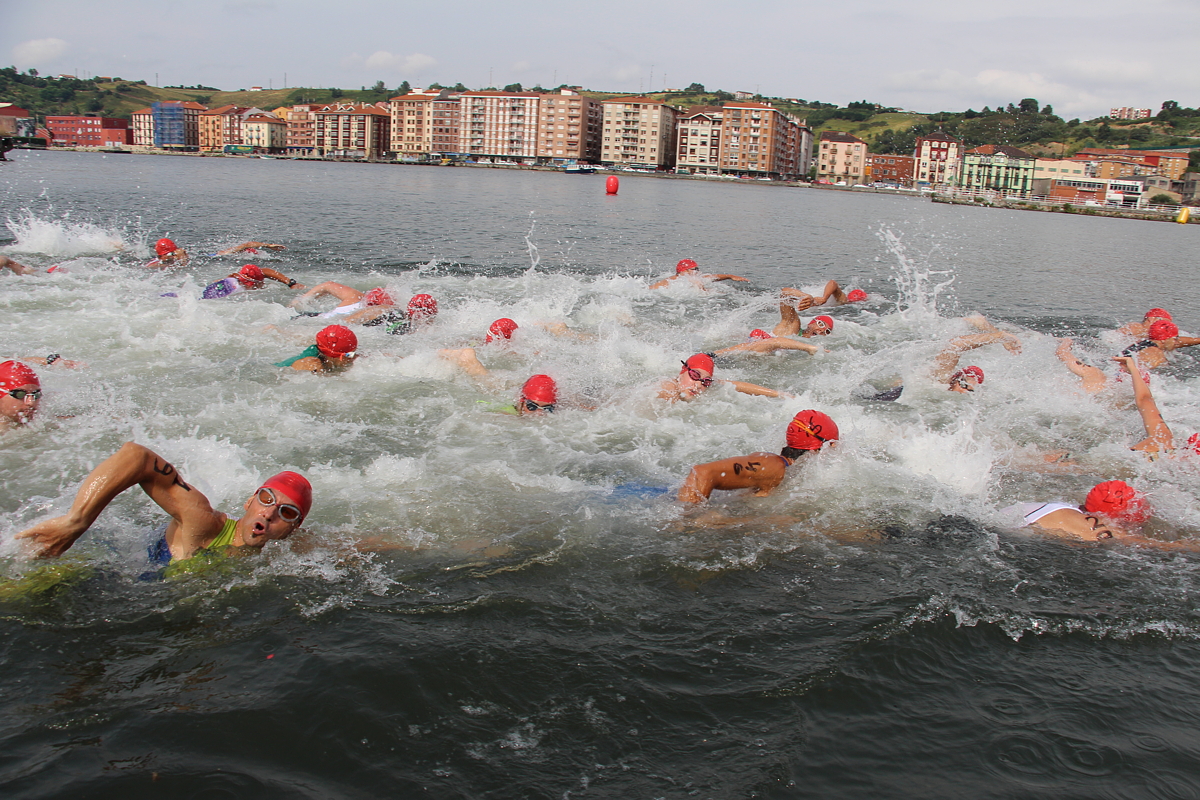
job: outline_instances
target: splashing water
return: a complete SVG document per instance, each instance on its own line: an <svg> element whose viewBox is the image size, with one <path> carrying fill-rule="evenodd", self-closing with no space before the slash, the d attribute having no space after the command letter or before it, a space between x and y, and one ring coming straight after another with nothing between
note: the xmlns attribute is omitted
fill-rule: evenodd
<svg viewBox="0 0 1200 800"><path fill-rule="evenodd" d="M71 221L69 213L58 220L40 218L27 211L16 219L7 219L5 223L16 242L4 248L5 252L47 255L58 258L66 258L93 255L108 255L137 249L143 245L141 236L133 235L121 228L111 228L92 223Z"/></svg>
<svg viewBox="0 0 1200 800"><path fill-rule="evenodd" d="M921 269L909 255L900 237L889 228L881 228L877 234L889 252L896 257L897 267L891 278L898 289L898 310L905 320L932 319L938 316L937 303L940 296L950 288L957 277L952 270Z"/></svg>

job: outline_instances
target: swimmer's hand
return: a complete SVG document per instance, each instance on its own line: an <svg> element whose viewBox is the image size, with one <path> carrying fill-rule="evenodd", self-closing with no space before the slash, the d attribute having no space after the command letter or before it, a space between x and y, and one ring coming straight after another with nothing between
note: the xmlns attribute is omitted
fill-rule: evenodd
<svg viewBox="0 0 1200 800"><path fill-rule="evenodd" d="M16 535L16 540L31 539L35 547L33 553L34 557L39 558L57 557L65 553L86 530L87 526L82 519L74 519L68 514L38 524Z"/></svg>

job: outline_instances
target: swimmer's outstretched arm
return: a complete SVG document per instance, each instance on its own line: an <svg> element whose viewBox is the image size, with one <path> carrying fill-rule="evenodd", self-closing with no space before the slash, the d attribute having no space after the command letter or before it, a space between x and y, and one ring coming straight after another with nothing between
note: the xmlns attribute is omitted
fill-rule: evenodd
<svg viewBox="0 0 1200 800"><path fill-rule="evenodd" d="M842 305L846 303L847 299L846 295L837 282L833 280L829 280L825 286L821 299L813 301L813 305L822 306L832 298L836 305Z"/></svg>
<svg viewBox="0 0 1200 800"><path fill-rule="evenodd" d="M295 307L311 299L328 295L336 297L342 306L356 303L363 298L364 293L345 285L330 281L326 281L311 288L303 295L293 300L288 306Z"/></svg>
<svg viewBox="0 0 1200 800"><path fill-rule="evenodd" d="M786 474L785 461L772 453L757 452L750 455L725 459L693 466L677 497L681 502L700 503L709 498L713 490L754 489L754 496L765 496L778 486Z"/></svg>
<svg viewBox="0 0 1200 800"><path fill-rule="evenodd" d="M12 259L5 256L0 256L0 270L7 268L18 275L26 275L35 274L38 270L24 265Z"/></svg>
<svg viewBox="0 0 1200 800"><path fill-rule="evenodd" d="M718 379L721 382L731 384L738 392L754 396L763 396L777 398L784 394L776 390L750 383L741 381Z"/></svg>
<svg viewBox="0 0 1200 800"><path fill-rule="evenodd" d="M79 368L88 366L85 362L68 360L63 358L57 354L51 354L45 357L29 356L23 357L19 360L29 363L33 363L45 366L56 365L71 369Z"/></svg>
<svg viewBox="0 0 1200 800"><path fill-rule="evenodd" d="M821 352L821 348L816 345L788 338L775 336L768 339L760 339L717 350L714 354L719 355L737 352L770 353L782 350L796 350L814 354Z"/></svg>
<svg viewBox="0 0 1200 800"><path fill-rule="evenodd" d="M1147 437L1130 449L1152 452L1164 452L1173 449L1173 439L1171 431L1163 419L1149 387L1143 378L1135 357L1131 356L1116 356L1113 360L1123 365L1130 374L1133 383L1135 403L1139 411Z"/></svg>
<svg viewBox="0 0 1200 800"><path fill-rule="evenodd" d="M295 288L301 290L306 289L305 285L301 284L278 271L267 267L260 267L261 271L265 277L287 285L290 288Z"/></svg>
<svg viewBox="0 0 1200 800"><path fill-rule="evenodd" d="M940 382L948 380L957 368L959 359L963 353L998 341L1011 352L1020 353L1020 341L1013 335L993 328L982 333L965 335L952 339L947 346L935 359L931 373L934 379Z"/></svg>
<svg viewBox="0 0 1200 800"><path fill-rule="evenodd" d="M1084 390L1089 393L1095 393L1100 391L1104 388L1107 378L1099 368L1085 364L1074 355L1072 348L1073 340L1069 338L1064 338L1059 341L1056 351L1056 355L1071 372L1082 379Z"/></svg>
<svg viewBox="0 0 1200 800"><path fill-rule="evenodd" d="M711 280L716 281L729 280L743 282L748 282L749 279L741 276L730 274L708 274L704 276Z"/></svg>
<svg viewBox="0 0 1200 800"><path fill-rule="evenodd" d="M229 255L239 253L251 249L266 249L276 251L287 249L283 245L277 244L252 241L248 241L222 251L218 251L217 255Z"/></svg>
<svg viewBox="0 0 1200 800"><path fill-rule="evenodd" d="M115 453L95 468L82 483L68 514L38 524L18 534L16 539L31 539L37 547L36 557L51 557L63 554L86 532L106 506L122 492L135 485L140 485L149 497L173 518L168 530L169 538L176 530L192 553L197 547L190 543L202 542L217 535L227 516L213 510L207 498L197 489L185 483L171 464L148 448L128 441Z"/></svg>

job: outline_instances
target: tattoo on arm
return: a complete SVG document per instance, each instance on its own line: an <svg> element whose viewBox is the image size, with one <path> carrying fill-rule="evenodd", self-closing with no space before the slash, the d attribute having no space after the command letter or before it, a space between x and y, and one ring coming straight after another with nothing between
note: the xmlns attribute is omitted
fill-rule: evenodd
<svg viewBox="0 0 1200 800"><path fill-rule="evenodd" d="M168 462L163 461L160 468L158 459L156 459L153 468L155 472L164 476L174 476L173 484L177 485L190 492L191 488L183 481L173 466Z"/></svg>
<svg viewBox="0 0 1200 800"><path fill-rule="evenodd" d="M734 463L733 468L735 475L740 475L743 470L750 472L758 471L759 467L761 466L761 462L755 461L749 461L744 464L737 462Z"/></svg>

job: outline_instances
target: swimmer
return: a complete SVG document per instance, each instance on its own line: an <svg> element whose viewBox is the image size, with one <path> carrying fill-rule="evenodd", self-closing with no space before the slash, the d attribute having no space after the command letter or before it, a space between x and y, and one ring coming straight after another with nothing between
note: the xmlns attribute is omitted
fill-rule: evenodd
<svg viewBox="0 0 1200 800"><path fill-rule="evenodd" d="M35 274L38 270L24 265L6 256L0 256L0 271L6 268L10 270L17 275L26 275Z"/></svg>
<svg viewBox="0 0 1200 800"><path fill-rule="evenodd" d="M53 353L44 357L34 356L21 357L21 361L45 366L49 366L53 365L69 369L84 368L88 366L86 362L64 359L59 353Z"/></svg>
<svg viewBox="0 0 1200 800"><path fill-rule="evenodd" d="M297 356L275 364L279 367L289 367L294 370L318 373L335 373L345 371L353 364L357 356L358 341L353 331L341 325L329 325L316 334L315 342Z"/></svg>
<svg viewBox="0 0 1200 800"><path fill-rule="evenodd" d="M811 338L815 336L826 336L832 333L834 325L833 319L827 315L820 315L809 321L808 325L803 325L795 307L786 301L780 304L780 321L774 328L771 334L775 337L782 337L799 335L803 338Z"/></svg>
<svg viewBox="0 0 1200 800"><path fill-rule="evenodd" d="M164 268L187 265L190 259L187 251L181 248L171 239L165 237L158 240L155 244L155 252L158 257L144 265L149 268Z"/></svg>
<svg viewBox="0 0 1200 800"><path fill-rule="evenodd" d="M712 274L700 273L698 265L695 261L687 257L678 262L676 268L676 274L652 284L649 288L656 289L665 287L672 281L684 276L704 289L703 281L720 281L727 280L743 282L748 282L748 278L730 274Z"/></svg>
<svg viewBox="0 0 1200 800"><path fill-rule="evenodd" d="M1167 549L1200 549L1197 544L1189 542L1168 542L1148 538L1129 532L1141 525L1150 515L1151 509L1144 495L1121 480L1110 480L1095 485L1088 494L1083 507L1061 502L1035 503L1018 503L1004 509L1002 513L1019 514L1023 517L1023 527L1031 527L1040 532L1064 539L1091 542L1106 540L1123 543Z"/></svg>
<svg viewBox="0 0 1200 800"><path fill-rule="evenodd" d="M0 432L6 431L16 426L31 423L38 409L42 393L38 376L31 368L17 361L10 360L0 363L0 426Z"/></svg>
<svg viewBox="0 0 1200 800"><path fill-rule="evenodd" d="M1135 356L1118 356L1114 358L1130 376L1133 384L1135 403L1141 417L1146 436L1143 440L1134 445L1131 450L1142 452L1152 459L1161 454L1170 454L1174 452L1175 447L1172 433L1161 415L1145 377L1144 370L1140 369ZM1200 443L1200 434L1193 434L1188 440L1188 452L1198 452Z"/></svg>
<svg viewBox="0 0 1200 800"><path fill-rule="evenodd" d="M714 382L729 384L738 392L754 396L779 397L784 395L776 390L746 382L733 380L718 380L713 378L714 362L711 354L698 353L683 361L679 375L674 379L662 381L657 397L670 402L689 401L702 393L712 386Z"/></svg>
<svg viewBox="0 0 1200 800"><path fill-rule="evenodd" d="M560 406L560 401L557 384L549 375L539 374L531 377L524 383L518 393L515 404L495 407L497 412L522 416L552 413ZM437 356L456 365L473 378L489 383L492 375L479 360L474 348L440 349ZM594 410L594 407L572 401L571 406L585 410Z"/></svg>
<svg viewBox="0 0 1200 800"><path fill-rule="evenodd" d="M681 502L700 503L708 499L714 490L752 489L751 495L759 497L769 495L782 481L788 468L799 458L819 451L827 443L839 440L839 428L827 414L813 410L798 412L788 426L786 433L786 445L778 454L758 452L746 456L730 458L693 466L677 497Z"/></svg>
<svg viewBox="0 0 1200 800"><path fill-rule="evenodd" d="M287 248L280 244L249 241L224 250L218 251L215 255L222 256L236 254L244 252L249 252L256 255L259 249L263 249L273 251L281 251Z"/></svg>
<svg viewBox="0 0 1200 800"><path fill-rule="evenodd" d="M820 298L798 289L787 287L780 289L781 297L791 298L787 303L794 311L802 311L815 306L822 306L831 301L837 306L855 302L861 302L867 299L867 293L860 289L854 289L846 294L835 280L828 280Z"/></svg>
<svg viewBox="0 0 1200 800"><path fill-rule="evenodd" d="M1118 329L1118 332L1135 337L1140 340L1147 338L1150 325L1157 320L1173 321L1172 315L1164 309L1160 308L1153 308L1145 313L1142 323L1132 322L1125 325Z"/></svg>
<svg viewBox="0 0 1200 800"><path fill-rule="evenodd" d="M938 383L945 383L948 390L957 393L970 393L983 384L985 378L983 369L974 365L958 368L961 356L966 352L990 344L999 342L1011 353L1017 354L1021 352L1020 341L1012 334L1000 330L979 313L965 318L982 333L963 335L950 340L946 348L936 356L929 375ZM876 395L871 399L883 401L895 401L901 396L904 386L900 384Z"/></svg>
<svg viewBox="0 0 1200 800"><path fill-rule="evenodd" d="M295 472L282 472L266 480L244 503L245 514L238 520L214 510L206 496L195 487L184 482L173 465L149 449L133 442L127 442L114 454L97 466L83 482L68 513L38 524L16 535L16 539L29 539L36 548L35 555L39 558L61 556L86 532L110 502L127 489L137 485L172 518L162 539L152 547L152 558L164 565L228 547L261 548L270 541L287 539L302 522L311 508L312 490L307 479Z"/></svg>
<svg viewBox="0 0 1200 800"><path fill-rule="evenodd" d="M304 285L273 269L262 267L252 264L246 264L241 269L225 278L208 285L202 293L202 299L219 299L250 290L263 289L265 277L286 285L290 288L305 289Z"/></svg>
<svg viewBox="0 0 1200 800"><path fill-rule="evenodd" d="M343 323L358 324L384 324L374 321L392 313L396 302L385 289L379 287L363 292L335 282L324 282L308 290L305 294L288 304L294 309L309 300L326 296L334 296L339 302L339 306L328 312L322 313L306 313L301 315L331 319L342 318ZM434 307L436 313L436 301Z"/></svg>
<svg viewBox="0 0 1200 800"><path fill-rule="evenodd" d="M1056 350L1056 355L1070 371L1081 379L1081 387L1087 394L1096 394L1106 389L1109 384L1109 379L1107 374L1099 368L1085 363L1075 356L1073 349L1073 340L1069 338L1064 338L1059 340ZM1117 377L1118 381L1123 380L1123 375L1127 373L1126 361L1120 360L1125 356L1148 348L1140 348L1135 345L1125 350L1122 357L1113 358L1121 366L1121 372ZM1148 384L1149 378L1149 373L1145 371L1143 366L1139 364L1139 369L1143 370L1141 376Z"/></svg>
<svg viewBox="0 0 1200 800"><path fill-rule="evenodd" d="M717 350L713 355L718 356L741 352L762 353L771 353L783 350L797 350L815 354L823 350L818 346L785 337L774 336L760 329L756 329L750 332L749 341Z"/></svg>
<svg viewBox="0 0 1200 800"><path fill-rule="evenodd" d="M397 308L381 303L379 308L366 308L347 317L346 322L359 322L366 327L385 326L385 332L394 335L400 335L412 333L434 321L438 312L438 306L436 300L428 294L419 294L412 297L403 311ZM363 299L371 306L372 292L379 292L390 301L391 299L381 288L368 293Z"/></svg>
<svg viewBox="0 0 1200 800"><path fill-rule="evenodd" d="M485 343L491 343L494 341L502 343L511 340L513 335L519 327L515 321L509 318L501 318L494 321L489 327L485 339Z"/></svg>

